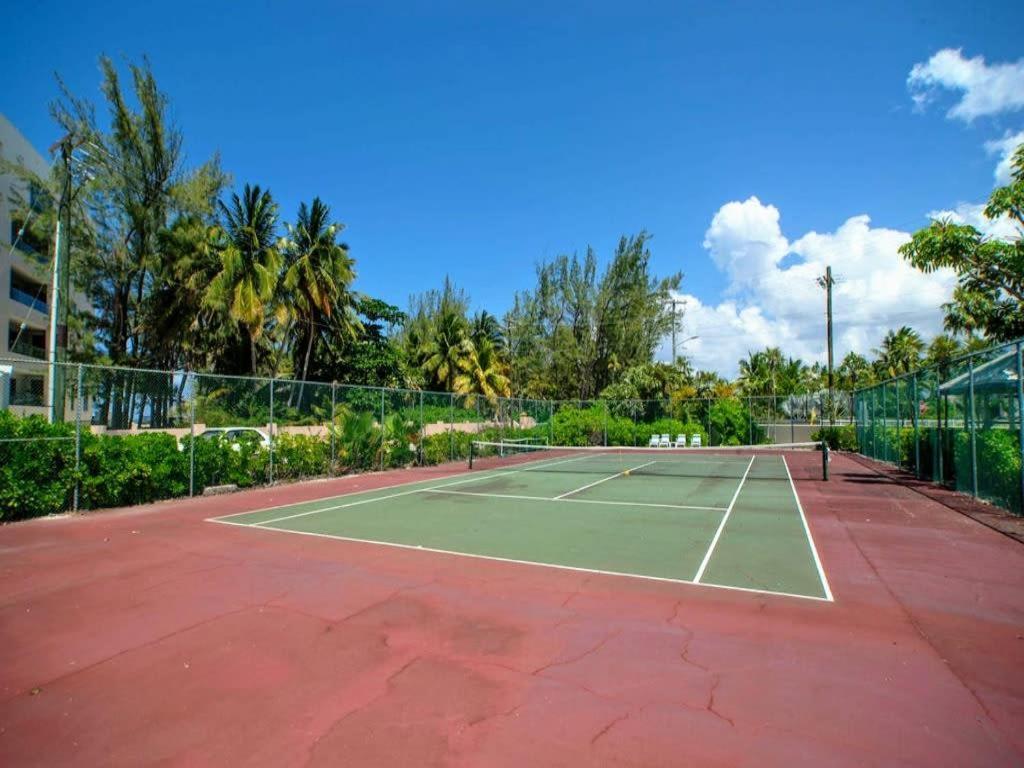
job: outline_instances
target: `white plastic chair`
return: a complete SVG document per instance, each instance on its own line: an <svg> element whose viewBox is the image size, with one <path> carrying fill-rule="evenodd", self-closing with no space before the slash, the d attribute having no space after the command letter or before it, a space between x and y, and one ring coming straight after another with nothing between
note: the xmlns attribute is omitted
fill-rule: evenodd
<svg viewBox="0 0 1024 768"><path fill-rule="evenodd" d="M701 435L698 433L694 433L691 437L690 447L702 447L702 442Z"/></svg>
<svg viewBox="0 0 1024 768"><path fill-rule="evenodd" d="M651 435L649 442L648 447L659 447L660 441L659 435Z"/></svg>
<svg viewBox="0 0 1024 768"><path fill-rule="evenodd" d="M662 434L660 437L659 446L668 448L672 445L669 434Z"/></svg>
<svg viewBox="0 0 1024 768"><path fill-rule="evenodd" d="M675 447L679 448L680 447L685 448L687 445L687 438L685 434L678 434L676 440Z"/></svg>

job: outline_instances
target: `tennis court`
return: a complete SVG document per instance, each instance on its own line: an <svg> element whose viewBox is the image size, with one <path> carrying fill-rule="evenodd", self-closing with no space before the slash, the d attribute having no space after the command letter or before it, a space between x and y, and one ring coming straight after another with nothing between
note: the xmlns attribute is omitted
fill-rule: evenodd
<svg viewBox="0 0 1024 768"><path fill-rule="evenodd" d="M578 448L507 444L477 443L468 470L457 476L392 486L364 492L212 518L211 522L276 532L365 542L369 545L400 547L541 566L761 592L828 601L833 598L797 493L794 474L801 480L823 480L821 445L809 444L714 449L624 448Z"/></svg>

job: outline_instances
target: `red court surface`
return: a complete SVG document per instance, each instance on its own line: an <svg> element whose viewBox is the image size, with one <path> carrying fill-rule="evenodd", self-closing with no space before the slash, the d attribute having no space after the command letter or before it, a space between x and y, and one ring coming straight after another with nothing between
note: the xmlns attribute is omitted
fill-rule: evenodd
<svg viewBox="0 0 1024 768"><path fill-rule="evenodd" d="M205 523L207 517L433 476L419 471L334 480L66 518L38 520L0 528L0 765L9 766L588 766L866 765L991 766L1024 764L1024 546L840 454L832 464L832 480L796 484L836 600L826 602L553 569Z"/></svg>

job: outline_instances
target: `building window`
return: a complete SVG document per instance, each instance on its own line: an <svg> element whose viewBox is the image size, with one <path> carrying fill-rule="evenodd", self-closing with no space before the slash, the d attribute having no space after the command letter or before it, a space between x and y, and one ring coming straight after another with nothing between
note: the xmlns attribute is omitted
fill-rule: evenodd
<svg viewBox="0 0 1024 768"><path fill-rule="evenodd" d="M16 376L11 379L10 386L10 405L43 406L45 386L43 376Z"/></svg>
<svg viewBox="0 0 1024 768"><path fill-rule="evenodd" d="M46 359L46 331L27 327L19 333L19 324L12 322L9 324L8 341L8 348L10 352L27 356L42 360Z"/></svg>
<svg viewBox="0 0 1024 768"><path fill-rule="evenodd" d="M44 314L48 314L47 295L47 288L45 284L31 279L12 269L10 277L10 298L20 303Z"/></svg>

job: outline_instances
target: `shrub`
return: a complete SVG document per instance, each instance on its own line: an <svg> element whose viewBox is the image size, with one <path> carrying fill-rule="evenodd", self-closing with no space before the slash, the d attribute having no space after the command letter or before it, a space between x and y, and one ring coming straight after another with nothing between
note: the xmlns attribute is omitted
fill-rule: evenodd
<svg viewBox="0 0 1024 768"><path fill-rule="evenodd" d="M68 507L74 485L74 430L71 424L49 424L44 418L37 416L19 418L6 411L0 411L0 520L10 520L60 512Z"/></svg>
<svg viewBox="0 0 1024 768"><path fill-rule="evenodd" d="M977 484L979 496L1007 509L1016 510L1021 509L1020 488L1021 461L1017 432L1001 429L980 429L975 432L976 451L978 474ZM961 490L969 491L973 489L970 431L965 429L956 433L954 440L956 487Z"/></svg>
<svg viewBox="0 0 1024 768"><path fill-rule="evenodd" d="M766 436L764 430L754 422L747 406L737 399L722 399L714 402L709 411L710 432L709 439L716 445L734 445L757 444L764 442Z"/></svg>
<svg viewBox="0 0 1024 768"><path fill-rule="evenodd" d="M284 479L296 479L327 474L330 461L330 442L320 437L282 433L276 436L274 443L275 465L275 478Z"/></svg>
<svg viewBox="0 0 1024 768"><path fill-rule="evenodd" d="M822 441L827 443L831 450L857 451L859 446L855 424L837 426L823 427L811 433L811 439L815 441Z"/></svg>

